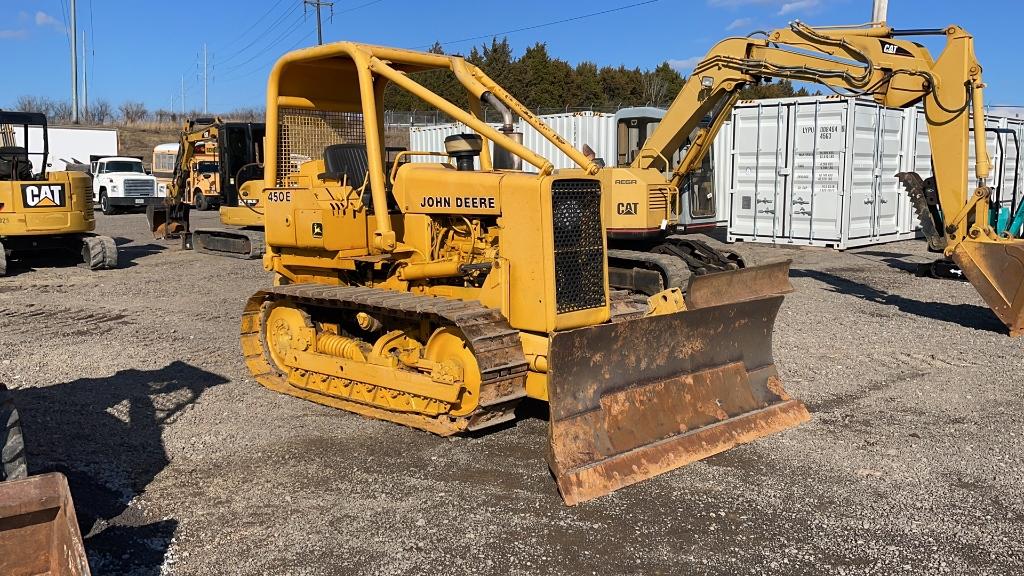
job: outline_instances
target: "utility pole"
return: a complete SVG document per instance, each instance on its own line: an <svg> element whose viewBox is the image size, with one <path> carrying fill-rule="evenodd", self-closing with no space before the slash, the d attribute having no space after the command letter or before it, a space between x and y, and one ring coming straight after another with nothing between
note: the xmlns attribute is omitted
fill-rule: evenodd
<svg viewBox="0 0 1024 576"><path fill-rule="evenodd" d="M883 23L887 21L887 8L888 0L873 0L872 22L879 23Z"/></svg>
<svg viewBox="0 0 1024 576"><path fill-rule="evenodd" d="M182 115L184 116L185 112L185 97L184 78L184 74L181 77L181 98L180 102Z"/></svg>
<svg viewBox="0 0 1024 576"><path fill-rule="evenodd" d="M326 6L331 8L331 15L333 19L333 10L334 2L327 2L320 0L303 0L305 11L305 5L314 6L316 9L317 33L318 41L318 46L323 44L322 32L321 9L322 6Z"/></svg>
<svg viewBox="0 0 1024 576"><path fill-rule="evenodd" d="M76 1L77 0L70 0L70 8L71 32L70 30L72 74L72 124L80 124L79 114L78 97L78 64L77 41Z"/></svg>
<svg viewBox="0 0 1024 576"><path fill-rule="evenodd" d="M209 80L208 71L207 46L204 42L204 114L208 114L208 107L207 103L208 95L208 78Z"/></svg>
<svg viewBox="0 0 1024 576"><path fill-rule="evenodd" d="M84 104L83 108L85 116L88 120L89 114L88 77L88 57L87 36L84 30L82 35L83 47L83 73L84 95Z"/></svg>

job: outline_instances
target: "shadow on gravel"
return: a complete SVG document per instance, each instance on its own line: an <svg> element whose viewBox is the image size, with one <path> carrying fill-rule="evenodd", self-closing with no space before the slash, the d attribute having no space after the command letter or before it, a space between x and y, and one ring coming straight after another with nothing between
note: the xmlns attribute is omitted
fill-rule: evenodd
<svg viewBox="0 0 1024 576"><path fill-rule="evenodd" d="M118 248L118 268L129 268L136 265L136 260L161 252L167 249L166 245L154 243L138 244L132 245L133 240L128 238L120 237L113 238Z"/></svg>
<svg viewBox="0 0 1024 576"><path fill-rule="evenodd" d="M979 330L1004 333L1006 328L989 308L970 304L952 304L937 302L924 302L889 293L835 274L815 270L791 269L790 276L796 278L810 278L824 283L830 286L833 292L851 295L866 301L895 307L905 313Z"/></svg>
<svg viewBox="0 0 1024 576"><path fill-rule="evenodd" d="M225 377L176 361L159 370L123 370L107 378L85 378L42 388L24 388L14 391L14 400L21 413L31 475L57 470L67 475L93 574L159 575L178 523L175 519L166 518L152 522L133 499L144 493L149 483L170 462L161 437L163 427L192 405L207 388L227 382Z"/></svg>

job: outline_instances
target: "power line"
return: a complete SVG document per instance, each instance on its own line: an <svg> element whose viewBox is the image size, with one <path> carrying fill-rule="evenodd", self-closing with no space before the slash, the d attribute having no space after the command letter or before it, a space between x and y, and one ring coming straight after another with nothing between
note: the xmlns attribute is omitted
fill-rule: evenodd
<svg viewBox="0 0 1024 576"><path fill-rule="evenodd" d="M245 61L227 68L224 72L229 74L245 66L265 54L283 41L303 24L305 20L304 16L299 16L292 26L283 33L278 36L272 41L265 45L261 50Z"/></svg>
<svg viewBox="0 0 1024 576"><path fill-rule="evenodd" d="M591 13L519 28L511 30L447 41L438 43L441 45L453 44L497 37L559 24L571 22L593 17L621 11L645 5L656 3L661 0L647 0ZM433 47L433 43L416 47L420 49Z"/></svg>
<svg viewBox="0 0 1024 576"><path fill-rule="evenodd" d="M264 40L265 36L277 28L289 17L297 11L302 4L295 3L290 10L287 10L268 26L262 33L254 35L254 37L250 42L227 57L221 60L222 64L230 61L234 58L242 54L252 47Z"/></svg>
<svg viewBox="0 0 1024 576"><path fill-rule="evenodd" d="M337 12L338 15L350 12L382 2L384 0L371 0L371 1L343 10Z"/></svg>
<svg viewBox="0 0 1024 576"><path fill-rule="evenodd" d="M245 37L247 33L253 29L264 19L274 11L278 7L282 5L276 1L272 1L270 9L269 9L241 33L225 45L230 45Z"/></svg>

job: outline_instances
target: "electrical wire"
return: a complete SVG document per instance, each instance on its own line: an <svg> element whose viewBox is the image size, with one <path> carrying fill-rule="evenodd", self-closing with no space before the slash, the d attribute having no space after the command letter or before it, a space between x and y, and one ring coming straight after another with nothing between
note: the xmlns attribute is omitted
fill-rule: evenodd
<svg viewBox="0 0 1024 576"><path fill-rule="evenodd" d="M280 44L284 41L306 21L302 15L297 20L293 22L292 26L279 35L273 40L267 43L262 49L247 60L238 64L230 66L224 71L224 75L230 78L232 74L269 52L276 46Z"/></svg>
<svg viewBox="0 0 1024 576"><path fill-rule="evenodd" d="M272 0L271 7L247 28L230 41L225 43L223 46L231 45L247 36L245 35L252 30L276 9L282 5L281 3L274 0Z"/></svg>
<svg viewBox="0 0 1024 576"><path fill-rule="evenodd" d="M273 22L260 34L255 34L252 40L247 44L225 58L221 59L222 64L228 62L244 53L250 48L256 45L265 39L266 35L271 33L296 12L301 5L295 2L291 8L281 15Z"/></svg>
<svg viewBox="0 0 1024 576"><path fill-rule="evenodd" d="M437 43L443 46L447 45L492 38L499 36L503 36L525 31L576 21L596 16L608 14L655 3L661 0L645 0L643 1L595 12L562 19L505 31L464 38L456 40L451 40ZM430 48L434 44L420 45L416 48L421 49Z"/></svg>

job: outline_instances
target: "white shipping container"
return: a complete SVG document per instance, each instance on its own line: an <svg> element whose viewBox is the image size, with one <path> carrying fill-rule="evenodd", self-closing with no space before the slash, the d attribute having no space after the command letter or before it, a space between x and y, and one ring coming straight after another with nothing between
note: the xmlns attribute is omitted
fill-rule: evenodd
<svg viewBox="0 0 1024 576"><path fill-rule="evenodd" d="M988 183L994 189L993 194L1000 206L1015 214L1022 202L1022 157L1020 149L1024 132L1024 121L1002 117L986 115L986 138L991 167ZM919 173L924 179L933 175L930 143L928 139L927 124L922 107L908 110L914 118L914 135L912 146L910 169ZM971 197L978 185L975 178L976 162L976 153L973 127L969 132L968 151L968 165L967 180L963 182L965 198Z"/></svg>
<svg viewBox="0 0 1024 576"><path fill-rule="evenodd" d="M728 241L739 241L827 246L840 249L912 238L915 234L906 209L910 201L895 175L902 170L907 119L903 111L888 109L869 101L832 97L802 97L745 102L735 107L732 117L728 191L730 202Z"/></svg>
<svg viewBox="0 0 1024 576"><path fill-rule="evenodd" d="M663 117L665 110L651 107L624 108L614 115L591 111L543 115L539 117L575 148L582 151L584 145L588 146L609 166L628 164L642 140L658 126L656 119ZM703 172L683 185L685 211L680 218L684 228L711 227L724 225L728 218L728 197L722 192L728 176L726 168L729 146L729 126L728 121L714 141L710 157L704 161ZM416 151L444 151L444 137L469 131L463 123L453 123L444 125L410 128L410 149ZM516 124L516 131L523 133L523 142L525 146L551 161L557 169L575 168L577 164L527 123L519 119ZM443 157L413 156L413 161L430 162L443 162ZM524 161L523 171L536 172L536 168ZM672 159L677 163L682 155L678 152ZM641 119L635 127L631 119Z"/></svg>
<svg viewBox="0 0 1024 576"><path fill-rule="evenodd" d="M48 171L63 171L69 162L89 163L90 155L105 155L116 156L118 152L118 134L116 129L75 127L58 127L50 126L48 132L49 150ZM40 127L29 127L29 139L31 143L30 152L42 149L42 132ZM38 155L30 154L33 170L37 172L42 169L42 158ZM15 127L15 135L19 146L24 146L22 129Z"/></svg>

